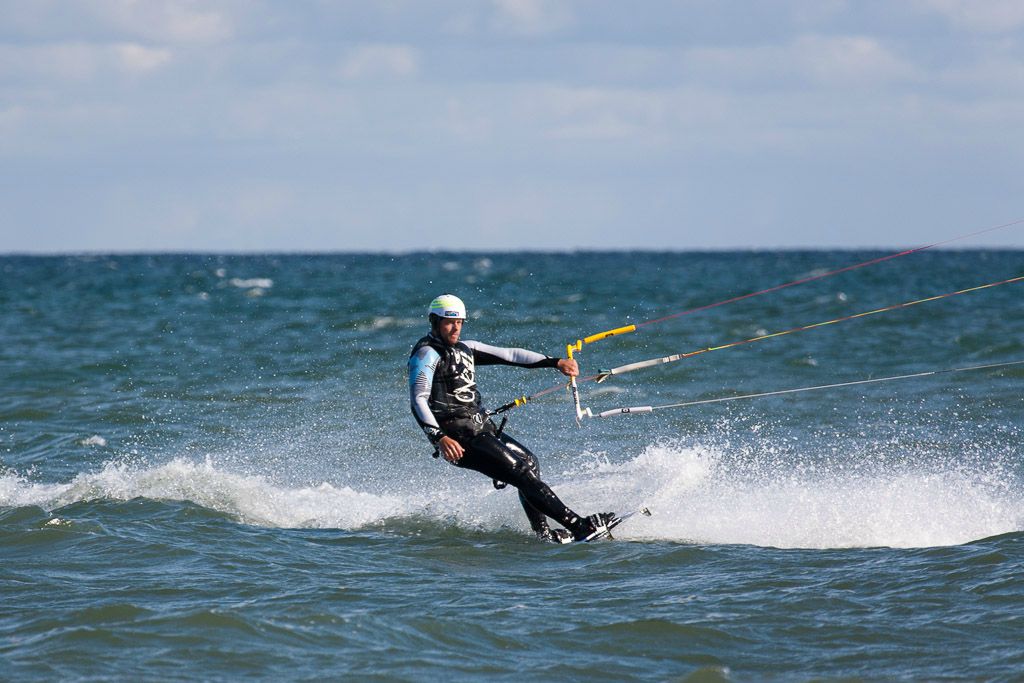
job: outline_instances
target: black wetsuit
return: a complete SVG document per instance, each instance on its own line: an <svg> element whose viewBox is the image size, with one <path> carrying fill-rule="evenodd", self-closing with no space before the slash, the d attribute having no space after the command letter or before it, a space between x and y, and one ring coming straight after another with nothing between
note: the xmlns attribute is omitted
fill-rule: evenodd
<svg viewBox="0 0 1024 683"><path fill-rule="evenodd" d="M531 368L556 367L558 360L523 349L500 348L472 341L460 342L450 347L431 333L417 342L409 359L410 402L413 414L434 446L444 435L455 439L466 451L456 466L477 470L498 482L505 482L518 489L521 502L533 529L540 535L548 529L545 517L550 517L571 530L579 526L580 518L566 506L541 479L537 459L526 447L504 433L499 434L483 408L475 380L475 365L500 364Z"/></svg>

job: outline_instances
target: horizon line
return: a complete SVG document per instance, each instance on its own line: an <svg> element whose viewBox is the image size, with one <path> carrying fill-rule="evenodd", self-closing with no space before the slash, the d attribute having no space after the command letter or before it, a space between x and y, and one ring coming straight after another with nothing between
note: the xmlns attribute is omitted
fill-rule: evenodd
<svg viewBox="0 0 1024 683"><path fill-rule="evenodd" d="M88 250L46 251L22 250L0 251L0 258L95 257L128 256L311 256L390 256L397 257L440 254L485 256L491 254L532 254L555 255L636 253L658 254L764 252L871 251L884 251L915 248L903 245L876 245L872 246L754 246L681 248L625 247L608 248L584 247L545 249L439 249L421 248L406 250L323 249L263 250L240 249L236 250L174 249L132 250ZM929 251L1024 251L1024 245L964 245L965 246L936 248Z"/></svg>

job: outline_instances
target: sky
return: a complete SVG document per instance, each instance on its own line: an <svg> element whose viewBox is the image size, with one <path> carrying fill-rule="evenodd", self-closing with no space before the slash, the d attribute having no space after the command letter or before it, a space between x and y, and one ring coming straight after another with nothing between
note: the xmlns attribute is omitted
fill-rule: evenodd
<svg viewBox="0 0 1024 683"><path fill-rule="evenodd" d="M0 0L0 253L129 252L364 252L646 249L659 250L917 246L1024 218L1024 3L1019 0L412 0L343 1L309 0ZM1024 247L1024 224L960 243L964 246Z"/></svg>

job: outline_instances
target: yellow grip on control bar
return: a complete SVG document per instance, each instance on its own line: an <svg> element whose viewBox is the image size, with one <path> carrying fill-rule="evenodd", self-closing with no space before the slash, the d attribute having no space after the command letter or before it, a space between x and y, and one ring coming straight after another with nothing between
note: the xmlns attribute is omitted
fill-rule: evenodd
<svg viewBox="0 0 1024 683"><path fill-rule="evenodd" d="M587 344L604 339L611 336L632 332L636 330L636 325L628 325L592 335L585 338L582 341Z"/></svg>

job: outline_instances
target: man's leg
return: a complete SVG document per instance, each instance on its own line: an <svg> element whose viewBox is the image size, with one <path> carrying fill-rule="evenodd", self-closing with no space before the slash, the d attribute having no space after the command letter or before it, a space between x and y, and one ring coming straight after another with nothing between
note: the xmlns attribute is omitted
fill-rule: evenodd
<svg viewBox="0 0 1024 683"><path fill-rule="evenodd" d="M540 470L537 458L531 451L508 435L502 434L497 437L506 447L521 459L536 478L540 481ZM521 489L518 494L522 506L533 530L539 535L549 533L547 517L527 499Z"/></svg>
<svg viewBox="0 0 1024 683"><path fill-rule="evenodd" d="M490 434L482 434L469 441L463 457L456 465L483 473L488 477L511 484L518 489L526 513L534 530L540 532L546 525L545 516L550 517L569 529L579 526L580 517L565 505L539 477L539 469L535 456L513 439L503 434L500 438Z"/></svg>
<svg viewBox="0 0 1024 683"><path fill-rule="evenodd" d="M569 524L562 523L566 528L571 530L570 535L565 537L560 536L559 532L567 533L557 528L554 533L548 528L546 516L529 502L521 491L520 500L535 532L543 539L564 543L573 538L577 540L585 539L594 535L614 517L614 513L600 513L584 518L576 517L576 521ZM506 447L521 458L528 466L533 475L540 481L540 470L538 460L530 450L510 436L500 433L498 437ZM535 526L534 519L538 520Z"/></svg>

